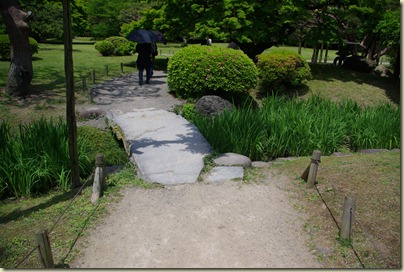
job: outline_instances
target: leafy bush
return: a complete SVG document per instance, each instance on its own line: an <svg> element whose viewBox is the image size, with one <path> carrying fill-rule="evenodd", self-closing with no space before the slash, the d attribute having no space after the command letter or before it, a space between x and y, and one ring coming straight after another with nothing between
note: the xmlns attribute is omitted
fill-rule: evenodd
<svg viewBox="0 0 404 272"><path fill-rule="evenodd" d="M4 59L9 60L10 58L10 48L11 48L9 36L6 34L2 34L4 35L0 35L0 57ZM32 55L38 53L39 45L38 47L38 42L34 39L33 38L29 37L29 42L31 47Z"/></svg>
<svg viewBox="0 0 404 272"><path fill-rule="evenodd" d="M170 91L174 92L179 96L186 98L191 97L198 97L207 94L214 94L220 92L232 93L243 95L256 86L258 78L257 79L258 72L252 60L247 57L242 51L212 46L193 45L184 48L174 54L169 61L168 66L168 76L167 81Z"/></svg>
<svg viewBox="0 0 404 272"><path fill-rule="evenodd" d="M118 46L115 51L115 54L118 56L127 56L133 54L131 53L135 51L135 43L127 41L128 42L118 45Z"/></svg>
<svg viewBox="0 0 404 272"><path fill-rule="evenodd" d="M109 56L113 55L115 51L115 47L113 43L109 41L104 40L102 41L96 42L94 45L96 50L99 51L102 56Z"/></svg>
<svg viewBox="0 0 404 272"><path fill-rule="evenodd" d="M96 43L95 46L96 50L97 50L104 56L109 56L113 55L120 56L124 56L131 55L132 51L136 50L135 49L135 43L127 40L126 38L119 36L113 36L101 41Z"/></svg>
<svg viewBox="0 0 404 272"><path fill-rule="evenodd" d="M182 106L181 115L182 116L186 119L188 120L192 119L194 114L195 104L191 103L187 103Z"/></svg>
<svg viewBox="0 0 404 272"><path fill-rule="evenodd" d="M294 87L302 85L304 81L312 78L310 67L305 59L297 53L285 50L276 50L269 53L259 55L257 65L259 73L260 85L260 90L266 92L270 92L287 87Z"/></svg>
<svg viewBox="0 0 404 272"><path fill-rule="evenodd" d="M125 38L120 36L112 36L105 39L105 41L107 41L112 42L115 48L117 48L121 45L128 42L129 41Z"/></svg>
<svg viewBox="0 0 404 272"><path fill-rule="evenodd" d="M93 165L95 162L95 158L98 153L104 154L105 165L121 165L127 163L128 159L128 155L126 153L123 148L120 147L118 143L114 138L112 132L108 132L100 130L94 127L88 126L82 126L78 128L78 134L81 138L86 140L89 144L84 147L84 152L88 155Z"/></svg>

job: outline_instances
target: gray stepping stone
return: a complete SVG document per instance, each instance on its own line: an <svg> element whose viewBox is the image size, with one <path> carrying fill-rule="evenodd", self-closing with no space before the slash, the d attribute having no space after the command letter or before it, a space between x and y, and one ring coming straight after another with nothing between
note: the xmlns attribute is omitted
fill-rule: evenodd
<svg viewBox="0 0 404 272"><path fill-rule="evenodd" d="M211 169L211 170L208 174L204 175L203 180L206 182L212 182L210 183L229 180L238 179L243 179L244 173L244 168L240 166L218 166Z"/></svg>

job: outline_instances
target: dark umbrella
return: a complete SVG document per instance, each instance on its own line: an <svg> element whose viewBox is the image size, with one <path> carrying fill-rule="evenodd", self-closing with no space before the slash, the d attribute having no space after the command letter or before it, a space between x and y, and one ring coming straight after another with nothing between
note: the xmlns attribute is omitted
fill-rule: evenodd
<svg viewBox="0 0 404 272"><path fill-rule="evenodd" d="M158 42L162 42L164 45L167 44L167 41L164 36L160 31L156 30L152 30L150 31L158 37Z"/></svg>
<svg viewBox="0 0 404 272"><path fill-rule="evenodd" d="M159 39L153 32L146 30L138 30L131 32L128 36L128 40L134 41L141 44L142 43L154 43L158 41Z"/></svg>

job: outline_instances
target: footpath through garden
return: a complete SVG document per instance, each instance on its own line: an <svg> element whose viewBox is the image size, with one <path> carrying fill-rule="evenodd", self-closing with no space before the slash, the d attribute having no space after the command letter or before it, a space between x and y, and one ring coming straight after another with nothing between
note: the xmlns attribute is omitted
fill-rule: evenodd
<svg viewBox="0 0 404 272"><path fill-rule="evenodd" d="M211 148L196 127L172 112L173 106L183 103L168 94L165 72L156 71L149 84L138 86L136 73L104 83L93 88L94 105L78 108L80 116L95 115L100 117L81 123L102 128L111 126L121 135L132 162L136 164L140 175L146 180L165 184L164 188L154 189L126 188L121 201L111 204L109 213L87 236L80 238L79 247L81 254L69 264L71 268L317 268L321 267L308 248L308 237L303 231L303 217L292 206L293 193L287 189L288 180L279 175L270 175L261 182L248 184L240 181L244 170L242 166L227 166L213 169L201 179L199 175L203 167L203 157L211 152Z"/></svg>

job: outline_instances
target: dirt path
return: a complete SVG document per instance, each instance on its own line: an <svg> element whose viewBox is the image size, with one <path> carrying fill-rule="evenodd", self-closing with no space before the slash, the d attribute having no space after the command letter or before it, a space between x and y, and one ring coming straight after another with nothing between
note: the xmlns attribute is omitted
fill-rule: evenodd
<svg viewBox="0 0 404 272"><path fill-rule="evenodd" d="M278 175L266 175L266 179L255 183L247 184L240 181L228 181L217 184L210 184L199 182L191 184L168 186L162 189L145 190L138 188L129 188L124 191L122 200L111 205L109 214L86 237L79 240L82 254L70 263L70 268L316 268L321 267L307 247L307 235L303 233L303 220L293 206L286 186L290 181ZM108 83L106 87L99 87L98 95L99 106L105 110L116 108L121 110L146 107L169 108L176 102L169 100L164 74L160 74L156 83L150 85L154 91L138 88L133 78ZM109 90L116 90L120 90L114 99ZM120 104L112 101L126 97Z"/></svg>
<svg viewBox="0 0 404 272"><path fill-rule="evenodd" d="M208 184L200 183L172 186L167 186L163 189L146 190L138 188L132 188L125 191L122 201L113 205L108 216L91 233L85 240L85 248L82 255L69 265L73 268L319 268L320 265L310 253L307 244L307 236L303 234L302 219L291 204L287 191L276 186L282 181L278 179L259 183L244 184L240 181L228 181L217 184Z"/></svg>

